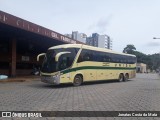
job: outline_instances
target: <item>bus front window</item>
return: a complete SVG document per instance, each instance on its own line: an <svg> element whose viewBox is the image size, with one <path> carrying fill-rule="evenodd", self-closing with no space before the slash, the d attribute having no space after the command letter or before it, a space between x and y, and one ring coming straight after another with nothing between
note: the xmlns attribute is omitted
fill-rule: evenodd
<svg viewBox="0 0 160 120"><path fill-rule="evenodd" d="M50 73L55 72L57 71L56 66L57 66L57 62L55 60L56 51L52 50L54 51L48 51L46 55L42 64L42 66L41 71L46 73Z"/></svg>
<svg viewBox="0 0 160 120"><path fill-rule="evenodd" d="M65 48L61 48L57 49L54 49L48 50L48 53L47 51L46 56L42 64L42 66L41 71L45 73L51 73L63 70L70 67L71 66L78 51L78 49L76 48L69 48L63 49ZM55 59L57 54L61 52L67 52L65 51L70 52L65 54L60 55L59 59L58 60L57 62Z"/></svg>

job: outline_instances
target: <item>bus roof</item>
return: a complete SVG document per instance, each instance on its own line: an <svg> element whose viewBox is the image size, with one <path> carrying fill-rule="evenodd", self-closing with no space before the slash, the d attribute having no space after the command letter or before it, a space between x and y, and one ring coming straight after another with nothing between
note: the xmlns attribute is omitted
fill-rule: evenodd
<svg viewBox="0 0 160 120"><path fill-rule="evenodd" d="M64 45L59 45L48 48L50 49L48 50L53 49L66 48L81 48L82 46L82 44L62 44Z"/></svg>
<svg viewBox="0 0 160 120"><path fill-rule="evenodd" d="M92 50L98 51L111 53L123 55L131 56L136 57L135 55L123 53L117 52L114 51L109 49L96 47L82 44L62 44L64 45L60 45L54 46L49 48L48 50L52 49L65 48L80 48Z"/></svg>

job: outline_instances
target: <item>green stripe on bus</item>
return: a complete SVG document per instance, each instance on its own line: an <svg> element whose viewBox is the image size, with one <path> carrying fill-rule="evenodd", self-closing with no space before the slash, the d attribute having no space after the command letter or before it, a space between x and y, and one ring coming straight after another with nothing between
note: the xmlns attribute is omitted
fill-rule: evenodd
<svg viewBox="0 0 160 120"><path fill-rule="evenodd" d="M115 70L119 69L120 70L135 70L136 68L137 67L132 68L122 67L107 67L93 66L83 66L81 67L71 68L60 72L64 74L71 72L79 70L83 70L86 69L84 70L89 69L104 69Z"/></svg>

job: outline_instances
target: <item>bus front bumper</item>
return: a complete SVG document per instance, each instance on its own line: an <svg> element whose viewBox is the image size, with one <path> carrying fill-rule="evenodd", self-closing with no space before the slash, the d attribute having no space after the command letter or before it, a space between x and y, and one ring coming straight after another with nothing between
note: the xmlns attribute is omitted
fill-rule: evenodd
<svg viewBox="0 0 160 120"><path fill-rule="evenodd" d="M54 75L56 76L41 76L41 81L45 83L54 84L60 84L60 79L59 75Z"/></svg>

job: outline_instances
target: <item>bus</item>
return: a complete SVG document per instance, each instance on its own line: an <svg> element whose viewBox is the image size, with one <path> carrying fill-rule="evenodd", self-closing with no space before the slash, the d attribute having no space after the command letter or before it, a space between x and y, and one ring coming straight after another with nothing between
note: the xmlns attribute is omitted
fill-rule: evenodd
<svg viewBox="0 0 160 120"><path fill-rule="evenodd" d="M44 59L40 71L41 81L45 83L55 84L68 83L73 83L74 86L78 86L87 81L111 80L126 81L131 78L134 78L136 74L136 56L134 55L122 53L115 52L109 49L95 47L82 44L65 44L61 45L55 46L49 48L46 53L42 53L37 56L37 61L39 61L40 57L44 56Z"/></svg>

